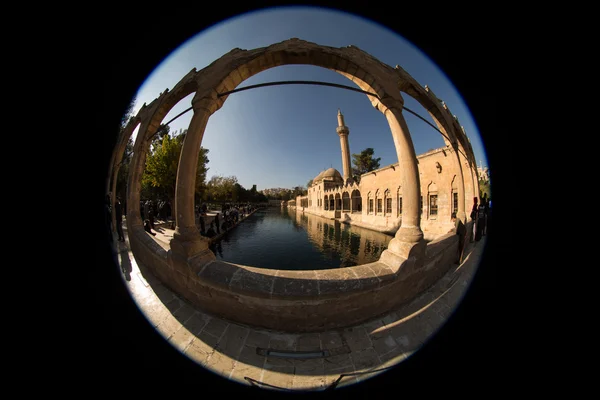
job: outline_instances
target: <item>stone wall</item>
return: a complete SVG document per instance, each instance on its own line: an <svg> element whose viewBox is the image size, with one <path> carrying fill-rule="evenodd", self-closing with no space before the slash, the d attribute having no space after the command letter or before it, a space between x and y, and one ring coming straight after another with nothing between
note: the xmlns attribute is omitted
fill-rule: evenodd
<svg viewBox="0 0 600 400"><path fill-rule="evenodd" d="M322 183L309 190L308 198L312 201L312 206L303 208L298 206L302 197L297 197L295 203L295 209L328 218L335 218L335 212L317 206L318 193L322 193L321 197L334 193L342 195L346 191L350 196L354 189L360 190L362 201L362 212L341 211L340 221L346 223L390 234L394 234L400 226L401 217L398 213L398 196L402 197L402 176L397 164L393 164L363 175L359 185L346 185L334 190L324 190ZM454 227L451 217L453 196L458 190L455 183L458 173L454 154L447 148L439 148L418 156L421 195L423 199L423 206L421 216L421 228L426 238L433 238L446 232ZM429 195L437 195L438 214L432 214L429 205ZM386 212L386 199L389 195L392 201L391 214ZM374 208L373 213L369 212L369 195L373 198ZM377 211L377 198L382 198L382 212ZM472 198L471 193L467 193L466 199Z"/></svg>
<svg viewBox="0 0 600 400"><path fill-rule="evenodd" d="M415 268L414 260L406 260L396 271L379 262L338 269L297 271L264 269L225 262L217 260L203 266L195 266L192 260L185 270L175 266L169 252L165 252L147 233L142 230L129 237L136 258L165 284L199 309L229 320L263 328L295 332L312 332L324 329L341 328L362 322L393 309L411 300L438 280L457 259L458 236L451 232L441 236L427 245L423 267Z"/></svg>

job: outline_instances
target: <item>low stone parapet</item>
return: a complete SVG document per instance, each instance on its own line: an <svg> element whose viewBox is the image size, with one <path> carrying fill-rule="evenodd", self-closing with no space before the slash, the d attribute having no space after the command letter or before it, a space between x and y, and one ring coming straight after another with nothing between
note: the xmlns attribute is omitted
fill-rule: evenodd
<svg viewBox="0 0 600 400"><path fill-rule="evenodd" d="M130 236L133 254L165 284L199 309L229 320L268 329L298 332L312 332L324 329L340 328L360 323L398 307L413 299L437 281L455 262L458 249L458 237L451 232L427 243L424 262L420 265L410 258L396 268L392 268L380 262L335 269L297 271L264 269L216 260L204 265L195 265L193 261L185 268L175 267L171 255L171 250L165 251L139 227Z"/></svg>

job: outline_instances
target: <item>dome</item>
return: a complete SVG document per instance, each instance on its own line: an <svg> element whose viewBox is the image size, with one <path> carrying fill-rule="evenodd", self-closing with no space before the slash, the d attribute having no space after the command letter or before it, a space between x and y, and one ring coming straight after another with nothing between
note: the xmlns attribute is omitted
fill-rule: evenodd
<svg viewBox="0 0 600 400"><path fill-rule="evenodd" d="M321 180L325 171L323 171L317 175L313 180L313 183L315 183Z"/></svg>
<svg viewBox="0 0 600 400"><path fill-rule="evenodd" d="M316 176L313 180L313 184L315 184L318 182L323 180L323 179L339 181L343 181L343 179L339 171L338 171L334 168L330 168L328 169L323 171Z"/></svg>
<svg viewBox="0 0 600 400"><path fill-rule="evenodd" d="M323 174L321 178L323 179L326 178L332 178L336 179L337 178L341 180L343 180L343 179L339 171L338 171L334 168L330 168L328 169L321 174Z"/></svg>

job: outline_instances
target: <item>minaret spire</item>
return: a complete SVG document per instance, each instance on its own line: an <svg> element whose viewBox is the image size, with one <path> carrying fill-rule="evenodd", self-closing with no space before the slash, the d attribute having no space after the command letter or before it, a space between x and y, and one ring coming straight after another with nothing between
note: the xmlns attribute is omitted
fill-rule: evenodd
<svg viewBox="0 0 600 400"><path fill-rule="evenodd" d="M340 109L338 109L338 126L336 130L340 138L341 151L342 155L343 175L344 181L347 182L351 177L350 153L349 148L349 144L348 140L349 130L344 124L344 118L342 114Z"/></svg>

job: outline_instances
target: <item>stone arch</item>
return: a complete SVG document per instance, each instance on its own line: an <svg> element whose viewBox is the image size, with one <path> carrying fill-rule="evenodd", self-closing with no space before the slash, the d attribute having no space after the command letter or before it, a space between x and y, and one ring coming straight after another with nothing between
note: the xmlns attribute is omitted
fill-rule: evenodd
<svg viewBox="0 0 600 400"><path fill-rule="evenodd" d="M340 193L339 192L335 194L335 209L337 210L341 210L342 208L342 201Z"/></svg>
<svg viewBox="0 0 600 400"><path fill-rule="evenodd" d="M282 65L297 64L313 65L332 70L344 75L362 89L376 95L368 97L372 105L384 115L389 124L398 160L397 168L403 170L398 183L402 187L403 205L402 222L394 237L373 268L385 268L376 276L391 280L393 285L381 279L359 279L361 289L342 288L345 297L341 298L340 303L361 297L351 290L364 290L372 284L377 284L382 293L402 293L403 300L396 298L392 302L400 303L431 282L421 279L426 247L420 225L420 208L421 190L417 161L412 140L403 116L403 90L424 90L398 66L392 68L353 46L334 48L294 39L290 39L270 46L251 50L234 49L200 71L192 70L170 91L166 90L148 106L144 105L138 114L140 127L134 146L134 155L129 176L127 222L131 248L136 256L140 249L154 250L158 246L143 229L139 215L139 195L144 164L151 137L155 134L161 122L174 105L188 95L194 94L192 102L193 114L180 158L174 207L176 226L169 252L160 248L153 253L143 252L142 259L150 264L160 263L159 275L176 291L188 294L195 303L210 310L233 314L242 320L264 317L263 324L281 328L287 319L272 318L291 307L292 312L285 315L302 317L302 329L317 329L320 320L333 325L356 322L392 306L385 295L368 297L375 299L368 313L359 305L348 316L326 309L295 308L294 304L280 303L279 293L260 293L269 305L259 313L249 309L240 314L235 314L234 307L217 308L244 296L249 304L255 301L252 295L242 295L232 289L244 279L221 281L221 288L202 281L209 276L217 278L224 276L214 272L225 263L218 263L196 228L194 214L194 189L198 152L210 116L222 107L229 95L241 82L265 70ZM260 279L272 279L286 289L299 275L294 272L280 272L277 276L261 275ZM443 117L440 123L457 132L458 121L450 120L451 125ZM334 190L323 194L325 205L334 203ZM467 148L463 164L467 167L475 164ZM312 298L311 285L307 285L304 295L310 304ZM247 270L238 270L229 265L243 276L258 277ZM337 293L335 299L324 296L322 302L337 302ZM428 94L422 94L422 98L434 103ZM478 177L471 169L473 185ZM274 291L280 286L266 285ZM420 280L406 281L418 275ZM193 297L200 292L205 298ZM228 290L233 290L235 295L230 297ZM206 301L210 296L214 301Z"/></svg>
<svg viewBox="0 0 600 400"><path fill-rule="evenodd" d="M214 260L214 256L196 229L193 210L194 168L197 162L198 152L209 117L221 107L228 96L219 94L234 90L242 81L267 69L282 65L295 64L313 65L333 70L345 76L362 89L378 96L369 96L372 105L386 116L395 144L399 165L403 171L402 178L405 188L405 214L402 225L395 236L399 244L392 243L382 256L382 262L396 266L404 261L413 246L401 246L400 242L417 244L422 241L423 233L420 228L420 216L418 212L419 177L414 147L405 121L402 115L403 99L398 88L398 74L394 69L380 62L368 54L353 46L338 49L296 39L292 39L270 46L249 51L236 48L196 74L195 79L197 87L192 103L194 112L182 151L177 177L176 200L176 229L171 242L172 251L180 254L181 259L193 258L202 264Z"/></svg>

